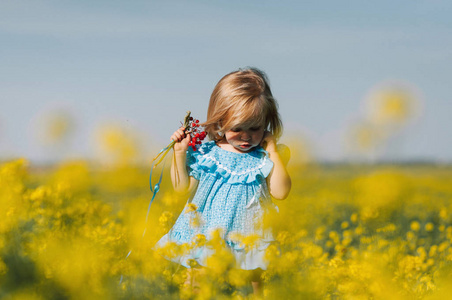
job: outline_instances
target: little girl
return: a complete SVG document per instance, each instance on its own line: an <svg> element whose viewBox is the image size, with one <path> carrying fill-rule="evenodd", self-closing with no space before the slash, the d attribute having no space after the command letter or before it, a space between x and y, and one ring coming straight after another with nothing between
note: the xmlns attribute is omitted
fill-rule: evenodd
<svg viewBox="0 0 452 300"><path fill-rule="evenodd" d="M211 141L198 146L196 150L189 147L190 135L185 134L183 126L170 137L176 142L174 146L174 155L171 168L171 179L175 191L188 194L190 207L197 212L182 212L173 227L156 245L161 247L168 242L176 242L177 244L190 243L196 235L203 234L208 240L213 232L219 229L226 244L235 257L238 267L245 270L254 270L254 275L266 269L267 264L263 258L267 246L274 241L270 233L257 226L262 219L265 209L273 206L270 195L277 199L285 199L291 188L291 180L285 168L285 164L277 150L276 141L282 130L282 125L277 108L277 104L272 95L266 75L253 67L236 71L226 75L218 82L211 96L206 121L202 125ZM206 266L206 259L213 251L207 247L203 247L180 258L176 261L189 269L194 259L200 266ZM245 247L233 237L237 234L244 237L256 233L262 238L253 249L245 251ZM255 276L252 283L255 294L261 293L260 276ZM200 224L194 228L191 223L193 213L200 217Z"/></svg>

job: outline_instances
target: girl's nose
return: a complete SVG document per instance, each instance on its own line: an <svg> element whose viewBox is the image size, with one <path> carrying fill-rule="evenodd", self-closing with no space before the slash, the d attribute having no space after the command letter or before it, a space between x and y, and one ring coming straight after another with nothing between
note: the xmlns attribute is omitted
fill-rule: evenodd
<svg viewBox="0 0 452 300"><path fill-rule="evenodd" d="M244 131L241 136L241 139L245 141L247 141L251 139L251 136L248 132Z"/></svg>

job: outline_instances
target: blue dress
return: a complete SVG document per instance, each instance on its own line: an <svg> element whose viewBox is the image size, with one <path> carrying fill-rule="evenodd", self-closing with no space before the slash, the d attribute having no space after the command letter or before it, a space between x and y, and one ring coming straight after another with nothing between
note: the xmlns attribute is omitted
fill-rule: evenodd
<svg viewBox="0 0 452 300"><path fill-rule="evenodd" d="M187 153L187 164L189 175L198 180L198 186L195 194L188 201L194 210L190 212L183 211L170 231L160 239L156 246L162 246L169 242L174 242L178 244L191 243L197 235L202 234L209 240L215 230L219 229L226 245L235 257L237 267L247 270L259 268L266 269L267 264L264 258L265 250L274 240L270 232L262 229L261 223L263 215L266 209L275 207L271 200L266 182L266 178L271 171L273 164L265 150L259 146L246 153L236 153L225 150L216 145L214 140L203 144L195 152L190 147ZM214 252L205 245L191 250L187 253L173 260L189 268L189 259L193 259L201 265L205 266L207 257ZM235 238L237 234L242 237L254 235L260 237L251 249ZM192 223L195 217L196 224Z"/></svg>

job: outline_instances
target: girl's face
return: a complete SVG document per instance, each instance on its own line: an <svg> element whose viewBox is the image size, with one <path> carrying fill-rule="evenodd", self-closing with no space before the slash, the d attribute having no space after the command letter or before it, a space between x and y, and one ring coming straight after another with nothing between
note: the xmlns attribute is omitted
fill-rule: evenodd
<svg viewBox="0 0 452 300"><path fill-rule="evenodd" d="M246 125L242 126L235 127L225 133L225 139L229 145L226 145L230 151L241 153L245 153L249 151L260 144L264 136L265 129L263 125Z"/></svg>

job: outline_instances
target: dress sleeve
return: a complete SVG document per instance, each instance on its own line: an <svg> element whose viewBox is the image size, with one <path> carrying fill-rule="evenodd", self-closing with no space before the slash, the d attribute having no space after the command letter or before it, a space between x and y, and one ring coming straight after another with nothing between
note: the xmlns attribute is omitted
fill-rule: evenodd
<svg viewBox="0 0 452 300"><path fill-rule="evenodd" d="M194 151L190 146L187 152L187 162L188 174L195 179L198 180L200 179L199 164L199 153L198 151Z"/></svg>

